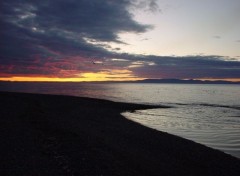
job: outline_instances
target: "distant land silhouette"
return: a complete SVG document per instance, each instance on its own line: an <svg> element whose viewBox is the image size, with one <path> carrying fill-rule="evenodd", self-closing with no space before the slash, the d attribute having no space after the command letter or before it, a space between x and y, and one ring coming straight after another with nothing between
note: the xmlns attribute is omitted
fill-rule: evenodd
<svg viewBox="0 0 240 176"><path fill-rule="evenodd" d="M189 80L173 79L147 79L143 80L137 81L134 82L141 83L167 83L184 84L240 84L240 82L223 81L221 80L211 81L205 80L207 81L197 80Z"/></svg>
<svg viewBox="0 0 240 176"><path fill-rule="evenodd" d="M207 81L197 80L191 80L193 79L187 80L176 79L172 78L174 79L147 79L135 81L95 81L91 82L85 81L82 83L157 83L161 84L165 83L170 84L240 84L240 82L223 81L221 80L212 81L206 80ZM13 81L0 81L0 83L9 82L15 82ZM21 83L20 81L19 83Z"/></svg>
<svg viewBox="0 0 240 176"><path fill-rule="evenodd" d="M104 83L150 83L167 84L240 84L240 82L223 81L221 80L212 81L206 80L207 81L197 80L191 80L193 79L187 80L176 79L172 78L174 79L147 79L135 81L104 81Z"/></svg>

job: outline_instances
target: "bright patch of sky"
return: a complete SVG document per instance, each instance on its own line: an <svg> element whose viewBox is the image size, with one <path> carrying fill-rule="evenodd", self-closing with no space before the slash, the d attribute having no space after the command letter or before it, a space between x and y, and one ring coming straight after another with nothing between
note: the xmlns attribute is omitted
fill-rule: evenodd
<svg viewBox="0 0 240 176"><path fill-rule="evenodd" d="M112 48L120 48L119 52L125 52L138 54L155 55L163 55L167 56L174 55L178 56L193 55L197 55L201 54L206 55L218 55L239 58L240 54L240 30L240 0L203 0L199 1L195 0L158 0L157 2L161 12L152 12L140 10L132 10L135 20L144 24L152 24L154 28L145 33L138 34L128 33L123 33L119 35L121 40L127 43L126 45L122 44L113 44Z"/></svg>

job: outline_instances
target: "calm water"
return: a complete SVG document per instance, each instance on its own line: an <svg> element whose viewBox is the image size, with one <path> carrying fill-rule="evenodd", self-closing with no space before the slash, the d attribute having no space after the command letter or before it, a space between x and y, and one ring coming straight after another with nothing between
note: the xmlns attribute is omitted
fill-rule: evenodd
<svg viewBox="0 0 240 176"><path fill-rule="evenodd" d="M128 112L122 113L125 117L149 127L187 138L206 145L223 151L240 158L240 85L194 85L172 84L124 84L120 83L116 84L63 83L0 83L0 90L38 93L55 94L60 94L80 96L99 98L116 101L163 105L167 105L173 108L163 109L140 110L133 113Z"/></svg>

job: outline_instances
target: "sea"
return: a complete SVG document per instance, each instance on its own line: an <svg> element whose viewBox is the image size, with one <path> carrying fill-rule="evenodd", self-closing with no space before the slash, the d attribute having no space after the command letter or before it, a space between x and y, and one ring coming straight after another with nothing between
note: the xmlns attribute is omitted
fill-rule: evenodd
<svg viewBox="0 0 240 176"><path fill-rule="evenodd" d="M148 127L182 137L222 151L235 157L240 158L240 85L214 84L161 84L139 83L32 83L0 82L0 91L26 92L31 93L57 94L62 95L70 95L82 97L90 97L111 100L117 102L128 102L141 104L158 105L163 105L171 108L158 108L154 109L138 110L134 112L123 112L122 115L126 118Z"/></svg>

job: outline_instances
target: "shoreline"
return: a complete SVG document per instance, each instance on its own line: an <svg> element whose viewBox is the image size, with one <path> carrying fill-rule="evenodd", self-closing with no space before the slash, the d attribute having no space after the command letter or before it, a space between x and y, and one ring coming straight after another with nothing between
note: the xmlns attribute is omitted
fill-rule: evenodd
<svg viewBox="0 0 240 176"><path fill-rule="evenodd" d="M0 172L4 175L96 175L200 175L212 176L215 175L238 175L240 172L240 160L232 156L186 139L163 132L151 129L124 118L120 113L126 111L133 111L138 109L159 108L165 106L159 106L143 105L127 103L119 103L106 100L58 95L34 94L6 92L0 92L0 116L1 144L0 153L2 157L1 161Z"/></svg>

